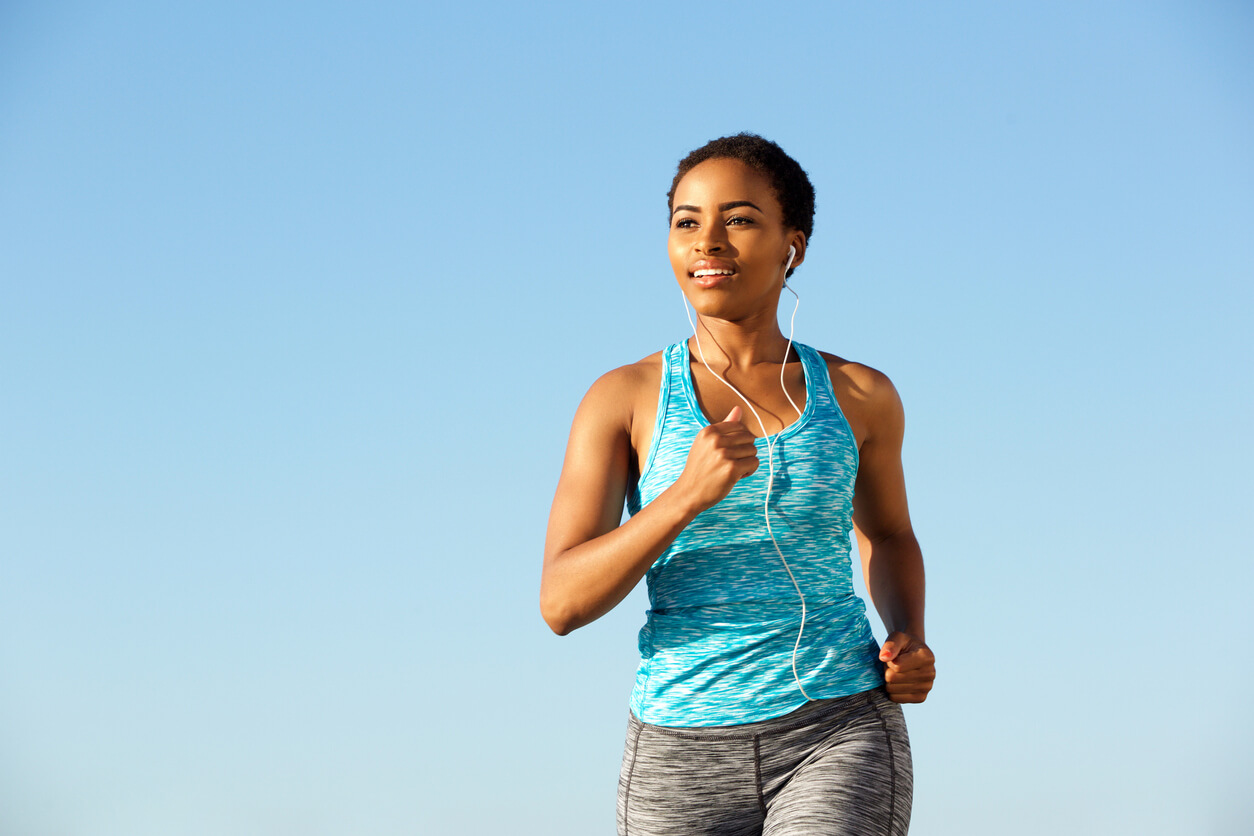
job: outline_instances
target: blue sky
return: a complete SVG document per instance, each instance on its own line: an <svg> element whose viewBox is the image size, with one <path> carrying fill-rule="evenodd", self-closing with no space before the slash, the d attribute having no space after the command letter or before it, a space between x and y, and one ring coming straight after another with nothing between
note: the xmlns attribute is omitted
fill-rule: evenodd
<svg viewBox="0 0 1254 836"><path fill-rule="evenodd" d="M1237 2L631 5L194 4L9 2L0 9L0 756L0 824L14 835L612 833L614 792L644 599L638 592L605 619L561 640L548 633L536 608L542 537L571 414L592 379L683 337L688 326L665 257L664 195L677 159L714 136L750 129L777 140L808 169L819 193L815 235L797 279L799 339L887 371L907 403L906 465L913 515L929 567L929 632L941 673L932 698L907 712L916 754L915 834L1241 833L1249 823L1254 730L1243 706L1254 683L1243 615L1254 578L1245 526L1252 490L1254 207L1254 11Z"/></svg>

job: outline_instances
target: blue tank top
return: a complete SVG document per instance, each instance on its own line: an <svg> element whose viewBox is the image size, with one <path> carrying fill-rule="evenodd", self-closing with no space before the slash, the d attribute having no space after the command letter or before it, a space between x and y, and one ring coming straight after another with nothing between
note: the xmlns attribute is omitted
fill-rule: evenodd
<svg viewBox="0 0 1254 836"><path fill-rule="evenodd" d="M768 472L766 440L758 438L759 469L739 482L723 501L695 517L646 574L650 606L639 636L640 661L630 707L640 721L662 726L717 726L759 721L784 715L807 703L793 675L793 649L801 619L801 602L768 534L764 517ZM884 683L876 645L861 599L853 592L850 555L853 492L858 463L856 440L835 398L825 362L813 348L793 343L803 365L807 395L801 416L775 437L775 476L770 508L771 529L806 599L807 616L795 668L807 695L814 699L842 697L872 689ZM701 412L691 380L687 341L667 348L653 435L642 473L626 498L633 516L679 478L697 432L709 423Z"/></svg>

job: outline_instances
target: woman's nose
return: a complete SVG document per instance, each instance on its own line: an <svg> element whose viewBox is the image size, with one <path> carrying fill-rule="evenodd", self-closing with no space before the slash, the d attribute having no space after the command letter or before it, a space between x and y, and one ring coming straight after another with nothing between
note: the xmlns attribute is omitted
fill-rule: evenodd
<svg viewBox="0 0 1254 836"><path fill-rule="evenodd" d="M727 242L725 235L721 235L721 227L714 227L716 228L703 230L702 234L697 242L697 250L705 254L710 254L721 251L726 248Z"/></svg>

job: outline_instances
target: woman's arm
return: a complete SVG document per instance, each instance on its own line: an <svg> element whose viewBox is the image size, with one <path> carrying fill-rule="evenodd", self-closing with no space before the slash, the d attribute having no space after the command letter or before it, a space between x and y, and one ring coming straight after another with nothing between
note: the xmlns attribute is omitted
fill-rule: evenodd
<svg viewBox="0 0 1254 836"><path fill-rule="evenodd" d="M934 655L926 643L924 622L925 578L921 550L912 529L907 504L901 452L904 429L904 412L899 396L887 377L863 366L857 371L863 435L859 450L860 459L854 499L854 524L867 588L888 633L879 658L886 663L885 679L889 696L897 702L923 702L932 687L935 676Z"/></svg>
<svg viewBox="0 0 1254 836"><path fill-rule="evenodd" d="M540 596L541 614L554 632L562 636L603 616L625 597L685 526L702 511L724 498L738 479L753 472L758 465L752 436L740 422L739 407L733 410L727 421L704 428L698 434L680 478L627 522L619 525L628 483L631 448L631 411L645 378L638 367L625 367L602 377L589 391L576 413L550 516L545 547Z"/></svg>

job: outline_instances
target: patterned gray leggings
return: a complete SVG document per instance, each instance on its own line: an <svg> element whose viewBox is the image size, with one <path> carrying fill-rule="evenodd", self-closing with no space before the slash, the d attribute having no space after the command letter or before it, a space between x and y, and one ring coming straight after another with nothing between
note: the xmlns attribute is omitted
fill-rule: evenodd
<svg viewBox="0 0 1254 836"><path fill-rule="evenodd" d="M902 708L889 700L881 688L844 698L814 701L781 718L736 726L673 728L645 724L630 716L618 794L618 836L739 836L852 835L903 836L908 830L912 799L912 771L909 744Z"/></svg>

